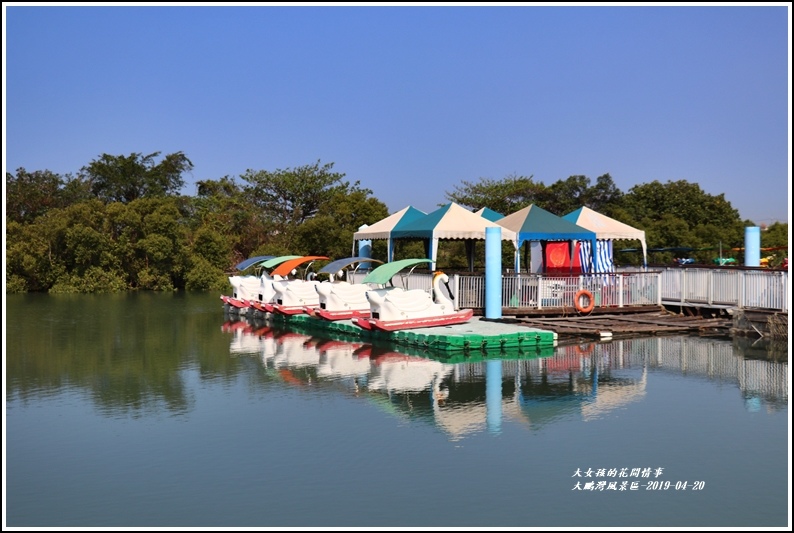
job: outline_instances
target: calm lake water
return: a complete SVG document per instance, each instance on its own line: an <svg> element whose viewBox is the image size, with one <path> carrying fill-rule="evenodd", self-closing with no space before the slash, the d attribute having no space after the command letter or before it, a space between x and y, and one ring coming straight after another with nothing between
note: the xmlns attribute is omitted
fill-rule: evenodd
<svg viewBox="0 0 794 533"><path fill-rule="evenodd" d="M269 327L264 322L235 320L223 313L218 293L140 294L111 295L5 295L5 526L19 527L789 527L790 449L788 347L759 348L746 341L685 336L645 338L557 348L531 354L506 352L447 357L408 353L394 346L374 346Z"/></svg>

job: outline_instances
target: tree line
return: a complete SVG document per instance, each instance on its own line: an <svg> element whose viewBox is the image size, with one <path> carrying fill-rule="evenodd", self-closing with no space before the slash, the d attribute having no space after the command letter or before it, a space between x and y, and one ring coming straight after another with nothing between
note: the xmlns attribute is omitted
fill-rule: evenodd
<svg viewBox="0 0 794 533"><path fill-rule="evenodd" d="M185 176L194 166L183 152L164 155L155 154L101 155L74 174L60 175L47 170L29 172L23 168L6 175L6 292L97 292L139 290L227 290L228 276L238 262L253 255L324 255L333 259L351 255L354 231L389 216L388 207L368 190L320 161L299 167L273 170L248 170L240 176L198 181L196 196L181 195ZM695 184L682 181L636 185L626 193L621 192L607 173L593 183L585 176L572 176L548 186L529 177L512 175L500 180L482 178L477 182L462 181L445 198L471 209L486 207L507 215L532 203L561 216L584 205L644 231L650 249L685 245L699 250L721 244L725 249L743 247L745 226L756 224L742 220L723 195L711 196ZM439 251L438 266L448 269L465 269L466 259L462 241L445 244ZM762 233L762 247L787 246L788 224L775 223ZM422 242L397 242L396 258L425 256ZM616 253L616 262L639 264L641 254ZM374 241L372 257L386 260L385 242ZM698 259L708 263L715 253L701 250ZM786 251L777 253L771 264L779 265ZM656 261L665 262L673 258L661 253Z"/></svg>

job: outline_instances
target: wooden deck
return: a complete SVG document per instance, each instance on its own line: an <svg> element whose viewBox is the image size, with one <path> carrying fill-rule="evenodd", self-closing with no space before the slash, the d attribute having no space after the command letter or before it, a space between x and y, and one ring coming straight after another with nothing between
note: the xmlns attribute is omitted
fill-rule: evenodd
<svg viewBox="0 0 794 533"><path fill-rule="evenodd" d="M607 340L632 337L690 333L704 335L730 337L732 320L726 317L708 318L674 314L654 306L651 310L640 311L636 308L630 312L622 311L618 313L601 312L583 316L577 314L550 316L530 316L526 315L500 318L500 322L526 326L555 332L558 336L558 345L576 344L586 340Z"/></svg>

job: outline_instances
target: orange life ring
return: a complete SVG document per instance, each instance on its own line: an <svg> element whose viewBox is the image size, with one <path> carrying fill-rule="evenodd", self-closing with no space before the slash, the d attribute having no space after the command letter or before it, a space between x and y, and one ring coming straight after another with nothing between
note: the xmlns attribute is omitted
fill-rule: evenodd
<svg viewBox="0 0 794 533"><path fill-rule="evenodd" d="M588 314L593 310L594 306L594 299L592 293L583 289L578 291L575 295L574 300L574 304L577 311L581 314ZM583 297L587 299L587 304L583 306L580 301Z"/></svg>

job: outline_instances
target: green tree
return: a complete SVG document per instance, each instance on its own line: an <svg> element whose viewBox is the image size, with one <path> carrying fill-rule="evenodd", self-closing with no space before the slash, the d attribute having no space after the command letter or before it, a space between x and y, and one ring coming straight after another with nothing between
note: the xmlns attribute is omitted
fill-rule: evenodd
<svg viewBox="0 0 794 533"><path fill-rule="evenodd" d="M332 172L333 163L321 165L319 161L314 164L291 169L280 169L272 172L263 170L258 171L248 170L241 177L247 184L244 188L245 199L256 209L262 225L268 229L267 239L278 246L290 249L296 247L295 236L298 227L317 214L323 204L327 203L338 193L347 194L351 189L350 183L344 180L344 174Z"/></svg>
<svg viewBox="0 0 794 533"><path fill-rule="evenodd" d="M777 248L786 247L782 249L762 251L762 256L767 257L772 257L770 264L774 267L779 267L783 259L789 256L788 249L788 223L775 222L761 231L761 248Z"/></svg>
<svg viewBox="0 0 794 533"><path fill-rule="evenodd" d="M48 170L28 172L23 168L18 168L16 174L6 173L6 185L5 212L7 221L30 223L38 217L52 209L64 206L64 198L62 194L62 188L65 180L59 175Z"/></svg>
<svg viewBox="0 0 794 533"><path fill-rule="evenodd" d="M155 161L161 152L155 152L145 156L140 153L133 153L128 156L115 156L103 154L81 169L81 178L86 181L92 194L104 202L118 202L127 203L140 198L178 195L184 184L183 173L192 171L193 163L181 152L166 155L159 163Z"/></svg>
<svg viewBox="0 0 794 533"><path fill-rule="evenodd" d="M483 207L487 207L505 215L510 214L534 202L544 194L546 187L541 183L535 183L532 176L527 177L514 175L510 175L500 180L496 180L488 178L480 178L479 182L462 181L460 185L455 186L454 191L445 193L446 199L473 210L477 210Z"/></svg>
<svg viewBox="0 0 794 533"><path fill-rule="evenodd" d="M248 257L255 255L255 250L268 240L269 231L264 218L260 214L260 209L246 197L242 188L229 175L217 180L203 180L198 182L198 195L193 201L193 209L191 219L195 229L208 228L223 236L227 243L229 253L224 268L229 268Z"/></svg>
<svg viewBox="0 0 794 533"><path fill-rule="evenodd" d="M364 224L382 219L388 216L388 209L386 205L370 196L371 191L367 189L359 189L357 183L347 192L337 191L320 207L316 215L301 224L297 230L295 242L300 253L325 255L331 258L340 258L349 256L353 251L353 235Z"/></svg>
<svg viewBox="0 0 794 533"><path fill-rule="evenodd" d="M663 184L657 181L632 187L621 199L619 211L637 223L632 225L646 230L646 241L649 248L668 248L685 247L694 248L692 252L678 252L679 256L694 257L698 262L709 263L719 254L720 246L725 250L742 246L743 224L738 212L721 194L716 196L706 193L696 184L682 180ZM669 262L676 256L676 252L652 255L654 262Z"/></svg>

